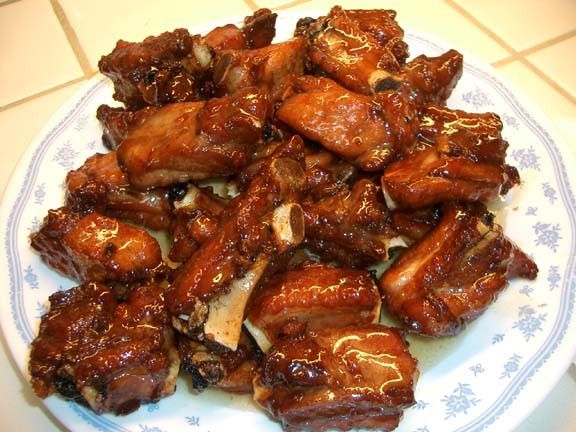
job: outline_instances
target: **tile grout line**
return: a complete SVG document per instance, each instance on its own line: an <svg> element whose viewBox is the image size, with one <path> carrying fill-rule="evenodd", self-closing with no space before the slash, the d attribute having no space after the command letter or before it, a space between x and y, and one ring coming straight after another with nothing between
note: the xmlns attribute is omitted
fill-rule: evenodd
<svg viewBox="0 0 576 432"><path fill-rule="evenodd" d="M555 45L576 36L576 29L573 30L553 38L545 41L523 50L519 51L515 54L492 63L492 66L496 67L503 66L513 61L518 60L522 57L532 54Z"/></svg>
<svg viewBox="0 0 576 432"><path fill-rule="evenodd" d="M85 76L86 77L94 73L94 72L76 34L66 15L64 10L57 0L50 0L50 3L57 18L60 24L82 70Z"/></svg>
<svg viewBox="0 0 576 432"><path fill-rule="evenodd" d="M66 82L50 88L14 101L0 107L0 113L15 107L31 101L36 99L67 87L74 84L85 81L97 73L92 73L92 76L84 76Z"/></svg>
<svg viewBox="0 0 576 432"><path fill-rule="evenodd" d="M4 6L8 6L8 5L16 3L22 0L8 0L0 3L0 8Z"/></svg>
<svg viewBox="0 0 576 432"><path fill-rule="evenodd" d="M555 90L570 101L572 104L576 105L576 97L571 94L571 93L561 86L554 80L532 63L525 58L519 58L518 61L529 69L541 79L549 85Z"/></svg>
<svg viewBox="0 0 576 432"><path fill-rule="evenodd" d="M254 0L244 0L244 3L251 9L255 12L257 10L261 8L256 4Z"/></svg>

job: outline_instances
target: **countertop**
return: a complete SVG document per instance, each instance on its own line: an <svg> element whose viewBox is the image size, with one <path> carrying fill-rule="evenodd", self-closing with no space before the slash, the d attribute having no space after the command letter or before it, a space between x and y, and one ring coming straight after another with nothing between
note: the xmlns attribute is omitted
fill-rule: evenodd
<svg viewBox="0 0 576 432"><path fill-rule="evenodd" d="M307 11L327 11L335 2L320 0L229 1L211 0L208 6L186 0L165 0L161 2L150 0L9 0L0 2L0 128L2 140L2 156L0 160L0 197L19 159L34 137L57 109L97 72L97 61L101 55L110 52L117 39L137 41L149 35L176 28L205 23L228 16L245 16L262 6L277 10L294 10L305 16ZM545 2L534 0L475 0L381 1L360 0L336 2L347 8L387 8L397 10L400 25L430 33L490 64L542 109L564 142L576 153L576 58L576 2L572 0L552 0ZM0 431L47 431L64 429L42 406L16 369L3 340L0 358L0 386L6 393L0 408ZM576 371L573 365L541 405L517 428L516 432L556 431L565 432L576 430Z"/></svg>

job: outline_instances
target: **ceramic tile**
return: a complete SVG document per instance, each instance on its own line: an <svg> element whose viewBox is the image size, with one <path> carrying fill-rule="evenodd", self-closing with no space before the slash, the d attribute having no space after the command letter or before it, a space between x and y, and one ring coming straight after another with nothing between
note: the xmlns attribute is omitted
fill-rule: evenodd
<svg viewBox="0 0 576 432"><path fill-rule="evenodd" d="M416 30L430 34L445 41L447 45L474 56L485 62L494 62L507 56L508 52L472 24L465 18L444 2L439 0L427 0L426 5L426 13L422 13L423 2L418 0L389 0L384 3L380 0L364 0L358 1L346 0L336 2L346 8L382 8L393 9L397 11L397 20L405 30ZM303 15L307 11L324 14L336 3L330 0L314 0L290 8L289 11L302 11Z"/></svg>
<svg viewBox="0 0 576 432"><path fill-rule="evenodd" d="M2 131L2 140L4 144L10 143L10 151L3 151L0 160L0 197L2 196L12 172L18 161L28 146L46 123L67 100L85 84L85 82L69 85L69 86L0 112L0 131Z"/></svg>
<svg viewBox="0 0 576 432"><path fill-rule="evenodd" d="M0 8L0 45L1 49L0 74L0 106L2 106L82 76L82 71L48 0L23 0L5 5Z"/></svg>
<svg viewBox="0 0 576 432"><path fill-rule="evenodd" d="M574 73L574 54L576 51L576 36L551 46L528 56L526 58L551 78L555 80L557 83L576 97L576 76Z"/></svg>
<svg viewBox="0 0 576 432"><path fill-rule="evenodd" d="M576 155L576 106L544 81L527 67L519 61L516 61L499 68L498 71L515 87L532 101L548 118L557 131L561 133L564 142Z"/></svg>
<svg viewBox="0 0 576 432"><path fill-rule="evenodd" d="M101 56L112 51L118 39L123 39L129 41L138 41L150 35L154 35L181 27L187 27L229 17L243 17L253 12L244 1L209 0L209 6L200 6L198 2L182 0L165 0L161 2L153 0L103 0L99 1L85 0L61 0L60 2L69 21L74 29L82 47L88 58L92 67L97 69L97 63Z"/></svg>
<svg viewBox="0 0 576 432"><path fill-rule="evenodd" d="M287 7L294 6L308 2L309 0L256 0L252 1L259 7L262 8L279 9L277 8L283 9ZM333 4L338 4L341 2L337 2Z"/></svg>
<svg viewBox="0 0 576 432"><path fill-rule="evenodd" d="M576 0L549 0L545 2L538 0L485 0L481 1L473 0L454 0L485 25L502 38L516 50L523 50L572 30L576 29Z"/></svg>

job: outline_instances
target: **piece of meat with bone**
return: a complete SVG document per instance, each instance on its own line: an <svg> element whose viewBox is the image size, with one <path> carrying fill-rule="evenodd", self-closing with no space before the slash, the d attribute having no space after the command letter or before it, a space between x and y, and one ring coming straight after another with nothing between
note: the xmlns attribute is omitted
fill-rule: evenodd
<svg viewBox="0 0 576 432"><path fill-rule="evenodd" d="M298 93L285 100L277 111L277 118L307 138L318 143L363 170L373 172L381 171L397 154L405 151L414 141L419 123L415 104L399 92L383 92L373 96L367 96L349 91L327 78L309 76L305 76L297 81Z"/></svg>
<svg viewBox="0 0 576 432"><path fill-rule="evenodd" d="M190 183L184 196L180 199L174 201L174 218L170 230L172 237L172 243L169 254L169 258L173 261L178 262L186 262L198 248L202 244L208 240L217 230L221 214L227 204L227 201L213 193L210 189L204 188L200 188Z"/></svg>
<svg viewBox="0 0 576 432"><path fill-rule="evenodd" d="M116 151L103 154L96 154L87 159L81 167L68 173L66 177L66 205L77 212L84 213L95 211L105 215L123 220L128 220L155 230L168 229L172 219L172 212L169 200L169 188L162 188L143 192L135 190L131 186L125 173L121 171L117 161Z"/></svg>
<svg viewBox="0 0 576 432"><path fill-rule="evenodd" d="M101 124L103 129L102 139L104 146L111 150L116 150L131 129L140 125L149 117L157 111L158 107L149 106L135 111L130 111L122 107L113 107L103 104L98 107L96 115Z"/></svg>
<svg viewBox="0 0 576 432"><path fill-rule="evenodd" d="M384 306L389 313L398 318L409 331L428 336L440 336L453 335L461 331L467 323L477 318L496 298L507 285L509 279L517 277L535 280L538 270L536 264L503 234L501 226L493 223L493 216L478 204L471 206L451 203L443 206L439 224L419 242L403 253L381 277L379 284Z"/></svg>
<svg viewBox="0 0 576 432"><path fill-rule="evenodd" d="M285 431L311 431L318 432L330 430L371 429L390 431L397 427L404 410L414 404L414 387L418 378L417 361L410 355L402 335L397 330L376 324L335 328L318 329L297 340L287 339L276 345L264 359L261 373L254 381L254 400L280 422Z"/></svg>
<svg viewBox="0 0 576 432"><path fill-rule="evenodd" d="M187 102L207 99L213 95L212 72L214 56L226 49L260 48L269 44L274 36L276 15L265 9L261 9L252 16L246 18L243 29L231 24L215 28L203 37L199 35L192 35L185 29L178 29L155 36L151 36L138 43L118 41L113 51L100 59L98 66L100 71L114 82L114 99L124 103L129 110L136 110L148 105L157 106L177 102Z"/></svg>
<svg viewBox="0 0 576 432"><path fill-rule="evenodd" d="M359 269L341 268L319 263L306 262L293 269L275 276L257 291L251 301L246 315L245 325L262 350L266 352L283 338L296 336L305 329L312 330L327 327L340 327L363 324L375 323L379 322L381 301L377 286L373 277L368 271Z"/></svg>
<svg viewBox="0 0 576 432"><path fill-rule="evenodd" d="M232 393L253 393L252 383L255 372L259 366L262 355L244 329L240 337L236 350L232 350L216 343L210 343L210 341L200 342L181 335L178 338L178 346L181 362L181 369L190 375L193 389L199 393L211 386Z"/></svg>
<svg viewBox="0 0 576 432"><path fill-rule="evenodd" d="M173 317L173 326L183 333L217 342L231 349L235 349L240 335L246 302L262 275L279 260L304 240L304 218L302 209L299 204L305 180L302 168L296 160L288 157L272 158L251 182L247 190L231 201L222 214L217 232L204 243L180 270L168 293L168 304Z"/></svg>
<svg viewBox="0 0 576 432"><path fill-rule="evenodd" d="M297 28L296 34L302 34L308 39L308 47L307 54L312 70L326 74L348 89L359 93L370 94L377 91L381 71L387 71L391 73L400 73L401 64L406 58L406 46L402 41L402 33L387 40L384 32L379 32L383 22L390 23L390 16L386 10L371 10L371 18L357 11L347 11L336 5L327 16L318 18L312 22L305 22ZM398 59L395 54L400 54ZM377 23L379 14L381 17Z"/></svg>
<svg viewBox="0 0 576 432"><path fill-rule="evenodd" d="M40 255L44 262L67 276L83 282L93 281L98 282L114 281L126 283L147 279L151 279L161 275L167 270L162 260L161 250L157 241L144 230L129 225L112 218L95 213L83 215L64 207L48 212L39 230L30 236L31 245Z"/></svg>
<svg viewBox="0 0 576 432"><path fill-rule="evenodd" d="M301 38L294 38L287 41L257 49L237 50L228 50L219 55L215 63L213 80L216 86L216 94L232 94L243 88L255 86L263 89L271 94L273 101L282 100L291 90L294 80L304 74L304 61L305 41Z"/></svg>
<svg viewBox="0 0 576 432"><path fill-rule="evenodd" d="M389 259L389 249L396 247L404 247L405 243L390 224L388 211L384 202L380 188L369 180L363 179L355 183L352 188L344 187L337 194L323 198L318 201L305 200L303 206L305 214L306 244L310 249L326 260L334 260L348 266L357 267L380 263Z"/></svg>
<svg viewBox="0 0 576 432"><path fill-rule="evenodd" d="M452 200L472 202L491 200L505 194L514 186L520 183L518 171L513 167L505 164L505 157L508 144L501 136L502 124L497 115L491 113L481 114L473 114L441 107L429 106L423 111L419 134L419 144L402 159L389 165L381 180L389 208L418 208Z"/></svg>
<svg viewBox="0 0 576 432"><path fill-rule="evenodd" d="M164 303L164 292L157 284L142 285L131 290L125 302L118 303L110 288L97 283L87 283L66 291L59 291L50 296L50 309L42 318L38 335L31 345L29 369L34 390L39 397L44 398L54 393L89 407L97 413L109 412L123 415L134 411L143 403L157 402L161 398L169 396L174 392L180 361L173 339L174 335Z"/></svg>
<svg viewBox="0 0 576 432"><path fill-rule="evenodd" d="M142 190L189 181L229 175L237 172L248 163L255 145L261 138L265 122L271 107L268 95L254 88L246 88L230 96L212 99L206 102L193 102L169 104L160 108L144 122L130 131L117 150L118 162L127 175L131 185L137 189Z"/></svg>

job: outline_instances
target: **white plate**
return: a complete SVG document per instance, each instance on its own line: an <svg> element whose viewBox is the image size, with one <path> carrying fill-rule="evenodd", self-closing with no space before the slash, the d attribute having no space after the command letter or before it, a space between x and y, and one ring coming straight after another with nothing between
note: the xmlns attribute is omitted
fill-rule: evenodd
<svg viewBox="0 0 576 432"><path fill-rule="evenodd" d="M508 161L519 168L523 181L522 186L511 191L499 218L509 236L537 261L541 273L536 281L515 280L489 310L458 337L439 341L411 339L414 354L420 358L421 375L416 391L418 404L407 411L398 431L408 432L510 430L529 414L554 386L569 364L576 350L576 328L574 324L576 203L566 167L575 166L570 152L560 145L545 126L541 116L489 70L465 56L465 73L447 105L471 111L495 111L505 122L504 136L510 141ZM59 111L24 155L6 191L0 214L0 224L4 253L0 255L0 280L5 288L0 294L0 317L3 331L15 361L26 376L29 345L35 335L41 314L45 311L48 295L57 290L71 287L76 284L49 269L29 247L28 235L37 228L48 209L59 207L63 202L63 182L67 171L80 165L94 152L105 151L100 140L101 130L94 114L99 104L111 102L112 88L106 79L100 76L91 80L83 90ZM252 405L249 398L209 390L200 396L191 395L186 379L179 379L177 394L156 404L148 405L126 417L98 416L86 409L53 396L44 401L48 408L71 430L156 432L169 431L229 431L241 424L244 431L279 431L280 427ZM412 54L437 55L448 48L417 32L406 36ZM279 39L287 37L295 25L296 15L285 14L278 19ZM193 31L204 31L214 26L204 26Z"/></svg>

